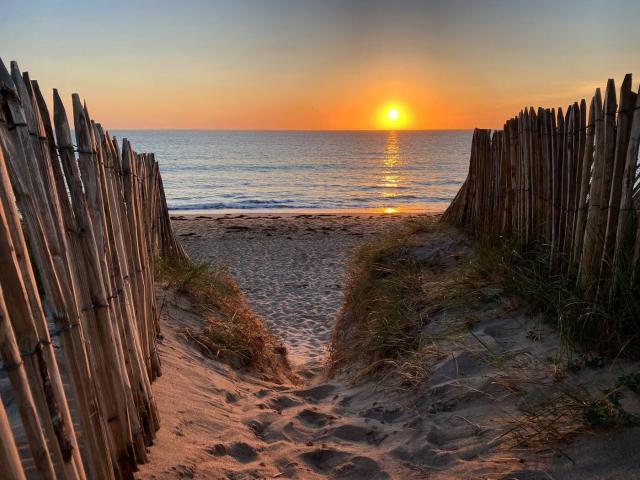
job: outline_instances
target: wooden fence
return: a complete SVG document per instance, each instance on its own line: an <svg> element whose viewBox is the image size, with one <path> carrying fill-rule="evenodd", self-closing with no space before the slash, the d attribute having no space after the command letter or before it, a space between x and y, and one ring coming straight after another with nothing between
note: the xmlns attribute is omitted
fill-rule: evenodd
<svg viewBox="0 0 640 480"><path fill-rule="evenodd" d="M147 461L146 447L152 443L160 423L150 383L162 373L155 343L159 328L154 282L154 260L159 255L185 256L172 232L161 177L153 154L137 154L126 139L121 146L99 124L93 121L78 95L73 95L73 122L77 145L73 144L69 121L59 94L54 90L52 119L37 82L32 80L12 61L10 73L0 59L0 352L2 367L12 386L2 394L10 396L20 415L10 428L6 410L0 401L0 477L9 480L33 476L44 479L131 479L138 464Z"/></svg>
<svg viewBox="0 0 640 480"><path fill-rule="evenodd" d="M506 123L501 131L474 130L468 177L442 218L446 221L470 226L477 234L514 237L527 245L535 244L549 249L551 271L570 274L575 280L577 291L589 301L600 299L609 302L619 293L621 283L632 284L637 275L640 256L640 231L638 227L638 210L640 206L640 192L638 184L638 150L640 142L640 96L632 91L631 74L625 76L618 100L613 79L608 81L603 101L599 88L588 105L584 99L569 106L565 114L561 109L526 108Z"/></svg>

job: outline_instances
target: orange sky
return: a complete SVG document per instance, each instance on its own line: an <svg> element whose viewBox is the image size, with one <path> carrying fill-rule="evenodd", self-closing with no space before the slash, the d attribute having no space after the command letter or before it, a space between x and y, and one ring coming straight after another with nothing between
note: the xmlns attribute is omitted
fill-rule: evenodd
<svg viewBox="0 0 640 480"><path fill-rule="evenodd" d="M331 0L324 2L278 0L237 2L193 0L181 3L162 0L96 2L28 0L3 0L7 14L0 18L0 54L5 61L14 59L47 89L58 87L65 96L78 91L88 102L92 115L110 128L274 129L372 129L390 126L379 121L380 108L392 104L400 106L404 129L497 128L524 105L561 106L592 93L611 76L620 81L626 72L638 73L640 32L634 22L640 17L640 3L629 0L568 2L546 1L401 1L395 2ZM24 31L38 31L38 36L24 36Z"/></svg>

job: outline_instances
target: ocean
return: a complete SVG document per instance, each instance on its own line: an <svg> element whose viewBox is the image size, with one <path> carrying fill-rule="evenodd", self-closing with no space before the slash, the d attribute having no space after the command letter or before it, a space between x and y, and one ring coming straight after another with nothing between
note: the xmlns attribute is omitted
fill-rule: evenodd
<svg viewBox="0 0 640 480"><path fill-rule="evenodd" d="M154 152L161 168L169 208L173 211L206 211L229 212L242 210L279 211L291 209L314 210L360 210L375 209L390 212L409 210L437 210L445 208L455 195L467 174L472 131L294 131L278 132L249 131L122 130L110 132L119 139L129 138L137 152Z"/></svg>

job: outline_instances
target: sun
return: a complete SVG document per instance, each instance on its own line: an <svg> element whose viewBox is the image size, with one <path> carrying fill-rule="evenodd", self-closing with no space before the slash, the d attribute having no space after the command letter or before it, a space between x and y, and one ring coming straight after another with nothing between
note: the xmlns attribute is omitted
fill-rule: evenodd
<svg viewBox="0 0 640 480"><path fill-rule="evenodd" d="M378 106L376 117L376 125L378 128L392 130L404 129L410 126L412 122L409 109L402 103L394 101L390 101Z"/></svg>

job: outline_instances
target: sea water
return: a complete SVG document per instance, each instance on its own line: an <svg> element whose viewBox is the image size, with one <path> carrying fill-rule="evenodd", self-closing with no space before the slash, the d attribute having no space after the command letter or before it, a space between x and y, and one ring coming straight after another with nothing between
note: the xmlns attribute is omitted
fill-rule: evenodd
<svg viewBox="0 0 640 480"><path fill-rule="evenodd" d="M137 152L154 152L161 169L169 208L174 211L227 211L246 210L277 211L291 209L316 210L349 210L381 209L385 211L444 209L457 192L468 171L472 131L234 131L139 130L135 131L111 131L120 140L126 136Z"/></svg>

